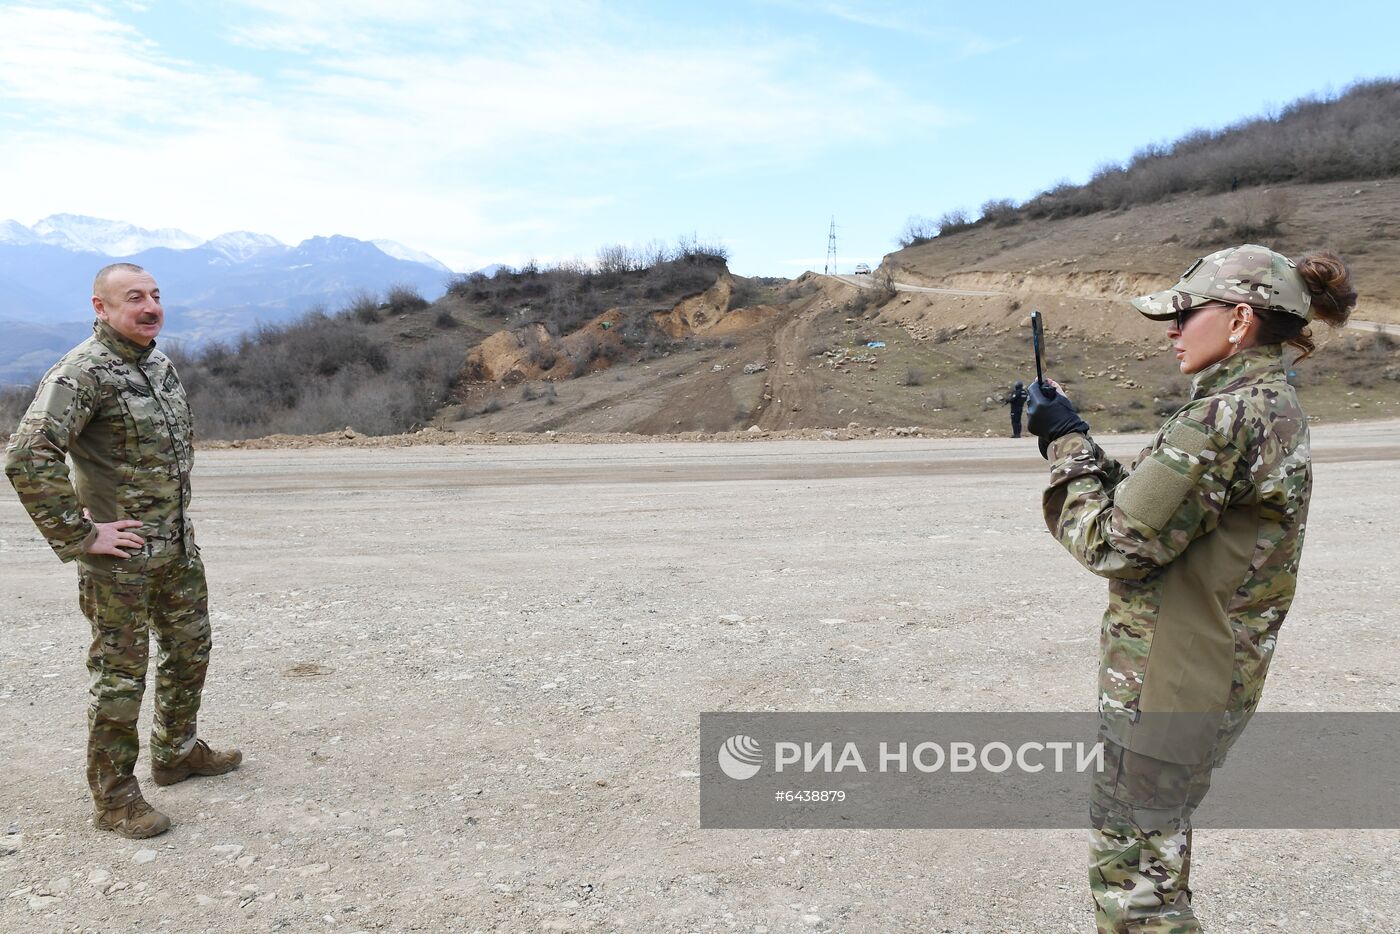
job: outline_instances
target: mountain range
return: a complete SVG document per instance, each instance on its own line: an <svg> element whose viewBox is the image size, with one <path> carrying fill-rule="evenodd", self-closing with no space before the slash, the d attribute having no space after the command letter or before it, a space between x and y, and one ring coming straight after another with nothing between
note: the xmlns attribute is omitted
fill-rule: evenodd
<svg viewBox="0 0 1400 934"><path fill-rule="evenodd" d="M268 235L244 231L231 232L206 240L175 228L145 229L125 222L58 213L27 227L13 220L0 221L0 332L7 336L0 348L0 384L25 382L42 373L63 352L85 336L91 325L91 280L97 269L113 261L130 261L150 270L161 286L168 319L161 339L195 345L215 339L230 339L258 325L292 320L314 307L336 310L364 293L381 294L392 285L411 286L431 302L443 294L453 271L430 255L390 240L365 241L338 235L310 238L292 247Z"/></svg>

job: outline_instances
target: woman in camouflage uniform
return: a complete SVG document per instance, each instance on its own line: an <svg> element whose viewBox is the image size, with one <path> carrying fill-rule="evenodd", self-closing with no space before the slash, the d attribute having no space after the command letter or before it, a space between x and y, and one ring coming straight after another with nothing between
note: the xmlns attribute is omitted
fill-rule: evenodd
<svg viewBox="0 0 1400 934"><path fill-rule="evenodd" d="M1192 377L1191 400L1173 415L1128 470L1087 437L1089 428L1054 382L1031 386L1028 424L1053 468L1043 508L1049 530L1088 570L1109 579L1109 605L1101 628L1099 708L1106 767L1092 790L1091 884L1100 932L1198 932L1188 885L1192 813L1209 787L1210 776L1257 707L1280 627L1294 595L1312 478L1306 417L1285 374L1285 344L1306 357L1314 348L1307 322L1316 317L1335 327L1344 324L1356 299L1344 261L1327 251L1292 261L1262 246L1248 244L1202 257L1173 288L1133 300L1136 310L1165 323L1183 373Z"/></svg>

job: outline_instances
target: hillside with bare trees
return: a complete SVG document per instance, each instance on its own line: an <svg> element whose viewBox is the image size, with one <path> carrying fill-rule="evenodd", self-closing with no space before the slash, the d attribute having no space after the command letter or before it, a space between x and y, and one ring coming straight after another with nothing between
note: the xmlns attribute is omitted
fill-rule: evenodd
<svg viewBox="0 0 1400 934"><path fill-rule="evenodd" d="M1173 142L1148 144L1123 163L1107 162L1082 186L1063 181L1019 205L1008 199L988 200L975 218L966 208L956 208L935 219L913 216L899 239L903 248L980 225L1007 227L1029 219L1061 219L1156 203L1182 194L1209 195L1270 186L1390 179L1400 176L1400 80L1386 79L1356 83L1334 97L1309 96L1295 101L1276 112L1244 120L1220 129L1198 129ZM1265 203L1251 216L1230 226L1231 237L1242 241L1276 234L1287 205Z"/></svg>

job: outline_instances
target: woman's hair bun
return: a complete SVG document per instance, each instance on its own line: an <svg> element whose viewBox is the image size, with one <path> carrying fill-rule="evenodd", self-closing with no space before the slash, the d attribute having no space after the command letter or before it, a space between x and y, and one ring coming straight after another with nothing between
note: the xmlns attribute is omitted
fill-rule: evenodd
<svg viewBox="0 0 1400 934"><path fill-rule="evenodd" d="M1312 298L1311 306L1314 317L1324 321L1333 327L1340 327L1345 324L1357 300L1357 293L1353 287L1349 268L1344 260L1336 253L1330 250L1319 250L1305 254L1294 261Z"/></svg>

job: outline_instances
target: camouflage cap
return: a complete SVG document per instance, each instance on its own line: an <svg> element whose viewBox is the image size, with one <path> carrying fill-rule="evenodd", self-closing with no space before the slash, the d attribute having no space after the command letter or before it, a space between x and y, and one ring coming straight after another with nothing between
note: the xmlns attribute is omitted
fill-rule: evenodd
<svg viewBox="0 0 1400 934"><path fill-rule="evenodd" d="M1231 304L1244 303L1256 308L1292 314L1307 320L1311 317L1311 296L1293 261L1261 245L1245 244L1238 247L1219 251L1197 260L1172 288L1134 299L1130 302L1142 315L1155 320L1171 319L1179 310L1183 311L1210 301L1219 301Z"/></svg>

